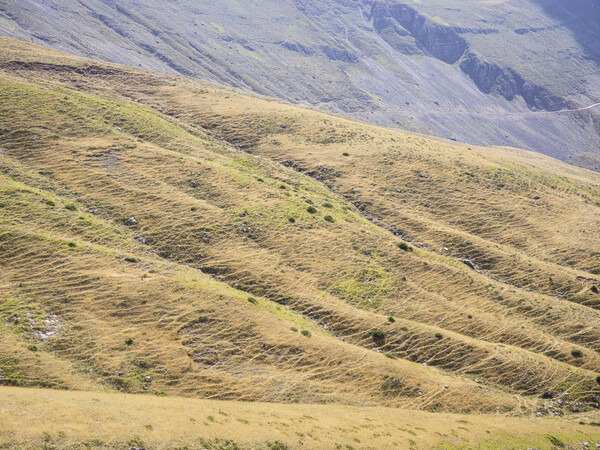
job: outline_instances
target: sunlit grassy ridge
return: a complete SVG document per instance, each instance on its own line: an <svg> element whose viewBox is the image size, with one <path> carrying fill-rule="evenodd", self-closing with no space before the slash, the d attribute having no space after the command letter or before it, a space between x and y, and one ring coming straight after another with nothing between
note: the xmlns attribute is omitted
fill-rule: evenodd
<svg viewBox="0 0 600 450"><path fill-rule="evenodd" d="M562 406L553 405L557 414L596 406L600 386L595 380L600 371L598 269L599 175L516 150L473 148L360 124L182 79L109 67L6 40L0 58L0 249L3 278L0 302L0 384L92 390L102 389L255 401L403 406L438 411L530 413L543 406L539 396L546 390L563 397ZM461 260L472 260L475 271Z"/></svg>

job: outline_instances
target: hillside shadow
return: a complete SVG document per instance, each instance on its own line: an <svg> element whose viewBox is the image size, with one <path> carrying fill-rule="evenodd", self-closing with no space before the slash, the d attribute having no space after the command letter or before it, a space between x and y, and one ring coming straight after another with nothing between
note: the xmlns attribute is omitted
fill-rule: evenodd
<svg viewBox="0 0 600 450"><path fill-rule="evenodd" d="M574 37L584 51L586 58L591 60L600 66L600 0L571 0L567 2L560 0L533 0L533 2L541 7L551 17L571 31Z"/></svg>

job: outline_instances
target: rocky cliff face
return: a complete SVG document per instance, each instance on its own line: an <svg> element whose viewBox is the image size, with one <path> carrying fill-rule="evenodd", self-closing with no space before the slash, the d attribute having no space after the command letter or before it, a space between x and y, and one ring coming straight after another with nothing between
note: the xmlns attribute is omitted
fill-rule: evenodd
<svg viewBox="0 0 600 450"><path fill-rule="evenodd" d="M467 49L467 42L451 28L440 25L430 20L407 5L401 4L391 4L376 1L372 3L370 16L376 31L381 34L391 28L399 35L405 35L410 34L415 40L418 46L430 54L447 63L452 64L459 60Z"/></svg>
<svg viewBox="0 0 600 450"><path fill-rule="evenodd" d="M372 21L374 29L389 44L395 49L410 54L414 53L406 42L408 37L414 40L415 45L425 53L431 55L448 64L459 62L460 69L469 76L479 89L486 94L498 95L510 101L521 95L530 109L554 111L569 107L568 101L553 95L545 89L525 80L513 68L503 68L495 64L487 62L470 50L467 41L458 33L494 34L497 30L492 29L476 30L447 26L436 23L409 6L404 4L394 4L378 1L367 1L371 9L366 18Z"/></svg>
<svg viewBox="0 0 600 450"><path fill-rule="evenodd" d="M460 63L461 70L470 77L481 91L487 94L493 94L500 95L510 102L517 96L522 96L526 103L531 109L553 111L557 111L569 107L569 103L564 99L553 95L545 89L526 81L512 69L503 69L497 65L482 61L478 56L471 52L467 52L465 56Z"/></svg>

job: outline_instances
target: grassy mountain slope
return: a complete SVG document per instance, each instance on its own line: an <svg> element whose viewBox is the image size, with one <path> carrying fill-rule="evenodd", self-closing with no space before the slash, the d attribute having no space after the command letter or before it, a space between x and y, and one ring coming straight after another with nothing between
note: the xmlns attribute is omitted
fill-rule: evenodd
<svg viewBox="0 0 600 450"><path fill-rule="evenodd" d="M0 249L2 269L0 384L92 390L102 389L255 401L399 406L438 411L560 414L597 407L600 370L598 268L599 175L536 154L503 148L475 148L345 120L177 77L144 73L121 67L100 64L4 38L0 55ZM553 400L540 400L544 391L553 391Z"/></svg>

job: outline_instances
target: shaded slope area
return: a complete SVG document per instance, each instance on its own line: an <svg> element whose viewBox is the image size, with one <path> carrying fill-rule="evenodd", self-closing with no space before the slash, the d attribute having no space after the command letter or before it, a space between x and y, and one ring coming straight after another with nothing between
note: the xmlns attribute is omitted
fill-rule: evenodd
<svg viewBox="0 0 600 450"><path fill-rule="evenodd" d="M473 149L351 122L180 79L103 66L7 40L0 61L2 76L0 133L2 137L2 251L6 286L6 327L22 350L34 344L94 383L120 389L255 400L405 405L437 410L484 411L527 411L538 406L537 396L550 389L564 401L541 412L554 413L596 405L598 392L598 296L591 289L597 240L598 188L598 175L536 155L500 149ZM411 211L389 193L389 181L397 182L398 168L410 193L440 209L429 212L423 204ZM34 360L9 360L15 384L43 384ZM569 219L574 225L564 231L563 252L574 262L569 265L548 250L554 243L551 222ZM520 229L514 196L529 197L541 191L550 205L541 213L529 202L519 203L532 222ZM492 205L498 212L493 230L476 218L483 205ZM13 328L38 308L48 333L35 320L28 329ZM494 185L496 169L520 173ZM72 387L70 371L56 368L63 376L55 385ZM441 242L451 238L465 240L441 252ZM573 243L589 232L585 254ZM475 272L459 260L470 256L481 269ZM450 190L467 194L463 202L451 201ZM464 171L484 180L465 182ZM285 166L298 165L306 174ZM428 183L440 179L438 190ZM515 235L500 232L515 227ZM249 155L237 147L263 155Z"/></svg>

